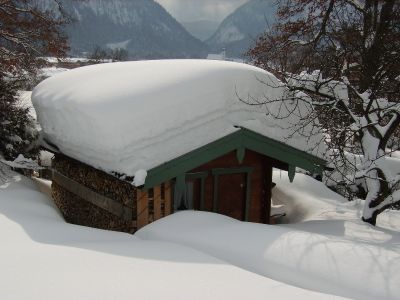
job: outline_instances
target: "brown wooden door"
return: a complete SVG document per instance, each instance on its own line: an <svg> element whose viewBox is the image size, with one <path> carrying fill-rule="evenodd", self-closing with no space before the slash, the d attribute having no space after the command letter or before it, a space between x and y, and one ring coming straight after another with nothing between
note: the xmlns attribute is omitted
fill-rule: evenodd
<svg viewBox="0 0 400 300"><path fill-rule="evenodd" d="M247 177L246 173L237 173L235 174L227 174L219 175L218 180L218 197L217 212L234 218L240 220L245 220L246 196L246 181Z"/></svg>

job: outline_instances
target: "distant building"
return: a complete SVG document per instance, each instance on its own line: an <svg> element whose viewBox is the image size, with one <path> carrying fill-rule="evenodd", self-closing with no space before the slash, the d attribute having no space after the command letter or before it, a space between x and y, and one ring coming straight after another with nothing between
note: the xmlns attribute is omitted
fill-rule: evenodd
<svg viewBox="0 0 400 300"><path fill-rule="evenodd" d="M207 59L212 60L227 60L226 57L226 51L224 48L223 51L221 53L217 54L208 54Z"/></svg>
<svg viewBox="0 0 400 300"><path fill-rule="evenodd" d="M225 48L221 53L217 54L208 54L207 59L210 60L230 61L234 62L243 63L245 62L244 59L237 58L233 58L227 57Z"/></svg>

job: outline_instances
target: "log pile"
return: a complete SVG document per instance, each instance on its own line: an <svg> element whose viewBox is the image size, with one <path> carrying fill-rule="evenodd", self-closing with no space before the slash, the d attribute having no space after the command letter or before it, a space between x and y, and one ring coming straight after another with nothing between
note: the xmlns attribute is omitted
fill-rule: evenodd
<svg viewBox="0 0 400 300"><path fill-rule="evenodd" d="M59 208L67 222L75 224L110 230L120 231L132 233L136 230L136 188L127 182L122 181L106 173L91 167L61 154L56 154L53 163L53 170L60 175L54 178L52 186L53 199ZM130 218L124 217L112 209L104 209L95 204L86 197L80 197L67 183L74 182L77 186L82 185L81 189L85 189L93 194L97 194L113 204L111 207L121 207L124 212L124 216L130 215ZM65 177L67 181L59 180Z"/></svg>
<svg viewBox="0 0 400 300"><path fill-rule="evenodd" d="M61 154L56 154L53 160L53 172L52 195L55 202L67 222L74 224L104 229L131 233L152 222L172 213L172 187L171 182L167 182L146 191L138 190L128 182L119 179L111 175Z"/></svg>

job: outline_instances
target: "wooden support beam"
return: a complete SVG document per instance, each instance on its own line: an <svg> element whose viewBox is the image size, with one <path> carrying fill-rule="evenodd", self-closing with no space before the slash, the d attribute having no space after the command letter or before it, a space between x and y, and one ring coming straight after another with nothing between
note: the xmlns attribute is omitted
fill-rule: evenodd
<svg viewBox="0 0 400 300"><path fill-rule="evenodd" d="M137 229L139 229L143 227L149 223L149 216L148 201L149 203L148 197L148 193L147 191L137 190Z"/></svg>
<svg viewBox="0 0 400 300"><path fill-rule="evenodd" d="M165 216L167 216L171 214L172 212L172 188L171 181L167 181L164 185L164 193L165 197L164 201L165 205Z"/></svg>
<svg viewBox="0 0 400 300"><path fill-rule="evenodd" d="M161 185L157 185L159 186L155 186L153 190L154 208L154 222L162 217L161 205L162 201L161 196Z"/></svg>

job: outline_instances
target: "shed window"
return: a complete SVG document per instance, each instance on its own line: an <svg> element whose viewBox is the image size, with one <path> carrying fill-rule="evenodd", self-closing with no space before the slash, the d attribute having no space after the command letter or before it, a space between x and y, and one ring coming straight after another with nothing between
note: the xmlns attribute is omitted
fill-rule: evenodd
<svg viewBox="0 0 400 300"><path fill-rule="evenodd" d="M175 210L188 210L186 209L195 210L204 210L204 191L205 179L208 175L208 172L198 172L194 173L189 173L185 174L184 178L180 177L177 177L175 185L174 200L174 206Z"/></svg>

